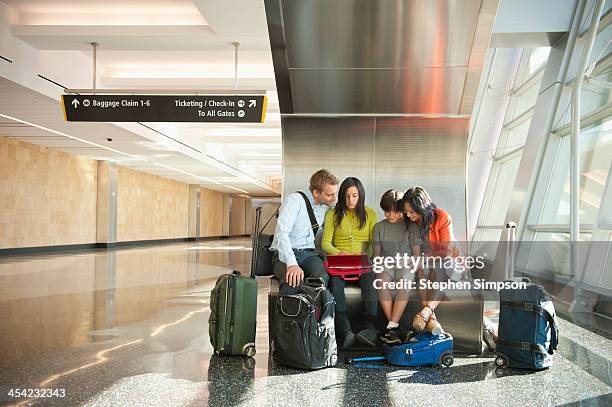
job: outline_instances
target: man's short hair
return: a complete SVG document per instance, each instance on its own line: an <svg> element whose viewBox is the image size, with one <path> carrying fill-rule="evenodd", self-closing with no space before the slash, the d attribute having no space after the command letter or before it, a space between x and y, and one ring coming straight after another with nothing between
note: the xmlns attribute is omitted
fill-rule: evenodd
<svg viewBox="0 0 612 407"><path fill-rule="evenodd" d="M380 207L384 212L388 212L392 211L397 212L402 212L402 201L403 193L399 191L393 190L388 190L382 195L380 203Z"/></svg>
<svg viewBox="0 0 612 407"><path fill-rule="evenodd" d="M329 171L325 169L320 169L311 176L310 181L309 189L312 193L315 190L322 192L325 184L336 185L339 183L337 178Z"/></svg>

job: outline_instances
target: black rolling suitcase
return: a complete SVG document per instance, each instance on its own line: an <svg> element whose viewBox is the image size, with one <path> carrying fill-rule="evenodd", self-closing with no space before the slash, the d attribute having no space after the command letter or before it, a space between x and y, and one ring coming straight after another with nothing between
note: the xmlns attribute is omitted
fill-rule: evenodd
<svg viewBox="0 0 612 407"><path fill-rule="evenodd" d="M274 234L268 234L263 232L274 217L278 217L279 207L261 228L260 227L262 207L258 207L256 210L255 222L252 239L252 247L253 249L251 265L251 275L256 276L262 276L273 275L272 266L272 252L269 250L273 240Z"/></svg>

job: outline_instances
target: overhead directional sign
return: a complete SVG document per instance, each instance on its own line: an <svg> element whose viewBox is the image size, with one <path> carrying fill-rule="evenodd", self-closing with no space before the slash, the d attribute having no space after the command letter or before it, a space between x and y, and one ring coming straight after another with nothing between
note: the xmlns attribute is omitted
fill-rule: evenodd
<svg viewBox="0 0 612 407"><path fill-rule="evenodd" d="M209 122L263 123L265 115L267 100L267 95L205 95L197 96L175 95L85 95L66 94L61 96L64 116L67 121L88 122Z"/></svg>

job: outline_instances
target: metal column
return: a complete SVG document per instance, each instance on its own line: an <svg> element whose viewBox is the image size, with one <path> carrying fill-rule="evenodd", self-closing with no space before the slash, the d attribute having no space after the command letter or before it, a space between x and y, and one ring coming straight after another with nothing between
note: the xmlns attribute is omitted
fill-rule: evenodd
<svg viewBox="0 0 612 407"><path fill-rule="evenodd" d="M570 273L570 278L576 282L574 293L574 299L570 307L571 312L592 312L594 305L591 296L585 296L582 291L582 273L579 267L579 252L578 247L580 240L580 161L580 99L583 81L589 59L597 31L605 0L597 0L591 20L591 25L587 33L574 83L572 95L572 113L571 120L572 126L570 152L571 156L570 167L570 258L571 262Z"/></svg>

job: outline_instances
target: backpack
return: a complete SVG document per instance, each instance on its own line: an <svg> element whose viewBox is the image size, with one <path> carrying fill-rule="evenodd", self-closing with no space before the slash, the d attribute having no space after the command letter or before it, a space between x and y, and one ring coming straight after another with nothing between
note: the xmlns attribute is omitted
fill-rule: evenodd
<svg viewBox="0 0 612 407"><path fill-rule="evenodd" d="M299 294L282 296L278 298L271 327L272 345L274 358L282 365L306 370L319 369L335 365L338 359L334 325L335 303L332 294L327 291L319 278L316 283L308 282L301 285Z"/></svg>

